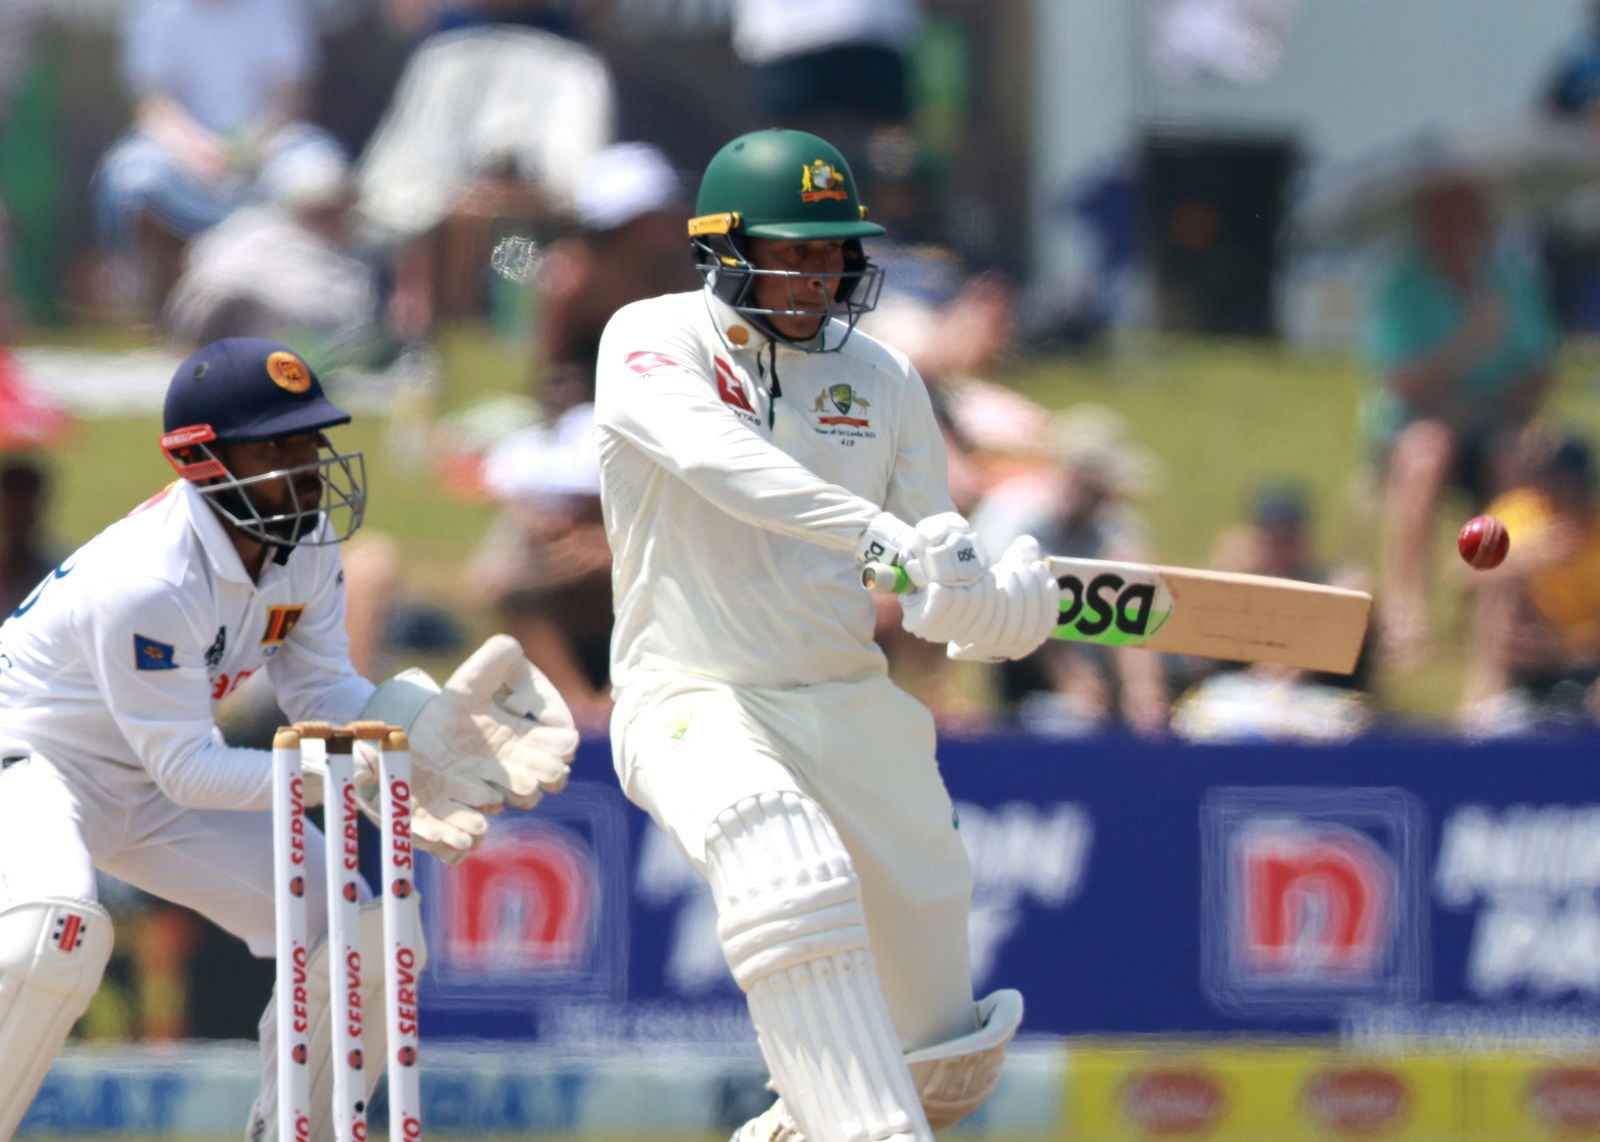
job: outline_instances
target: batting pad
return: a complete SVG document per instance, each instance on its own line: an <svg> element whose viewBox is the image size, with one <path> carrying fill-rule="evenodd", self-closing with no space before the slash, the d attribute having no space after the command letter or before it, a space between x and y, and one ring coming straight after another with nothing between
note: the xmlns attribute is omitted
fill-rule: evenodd
<svg viewBox="0 0 1600 1142"><path fill-rule="evenodd" d="M64 897L48 897L0 909L0 1139L9 1139L15 1132L73 1026L97 990L113 947L112 922L107 912L96 902Z"/></svg>
<svg viewBox="0 0 1600 1142"><path fill-rule="evenodd" d="M332 1013L329 946L325 937L310 956L306 978L309 1052L310 1104L314 1113L307 1142L334 1142L333 1117ZM360 990L364 1039L362 1076L368 1105L387 1056L387 1026L384 1009L385 953L383 937L381 900L373 899L362 904L359 931L362 972ZM275 995L259 1022L263 1081L246 1133L247 1138L272 1138L276 1130L277 1099L275 1006L282 998ZM418 975L426 965L427 953L420 925L417 930Z"/></svg>
<svg viewBox="0 0 1600 1142"><path fill-rule="evenodd" d="M1009 988L993 992L976 1004L979 1029L966 1035L907 1054L905 1058L932 1130L941 1131L960 1121L984 1103L999 1085L1005 1050L1020 1025L1023 1014L1022 993Z"/></svg>
<svg viewBox="0 0 1600 1142"><path fill-rule="evenodd" d="M876 973L853 863L820 807L799 793L784 790L744 799L720 814L707 832L706 857L725 957L746 997L766 1061L787 1109L810 1142L932 1142Z"/></svg>

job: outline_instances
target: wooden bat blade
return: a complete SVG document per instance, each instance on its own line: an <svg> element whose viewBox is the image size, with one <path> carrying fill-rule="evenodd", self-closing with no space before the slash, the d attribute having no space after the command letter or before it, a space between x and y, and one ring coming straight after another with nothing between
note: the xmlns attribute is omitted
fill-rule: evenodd
<svg viewBox="0 0 1600 1142"><path fill-rule="evenodd" d="M1054 638L1238 661L1276 663L1318 671L1347 674L1354 670L1367 630L1373 598L1364 592L1287 579L1149 565L1050 556L1049 565L1062 588L1061 622L1051 634Z"/></svg>

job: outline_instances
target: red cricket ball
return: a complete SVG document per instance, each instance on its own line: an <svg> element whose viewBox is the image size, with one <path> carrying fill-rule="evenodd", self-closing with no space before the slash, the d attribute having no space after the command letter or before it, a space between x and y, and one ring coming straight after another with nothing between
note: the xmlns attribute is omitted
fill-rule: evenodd
<svg viewBox="0 0 1600 1142"><path fill-rule="evenodd" d="M1484 570L1496 567L1504 560L1509 550L1509 535L1503 523L1493 516L1478 516L1469 521L1461 530L1457 539L1458 550L1463 560L1476 570Z"/></svg>

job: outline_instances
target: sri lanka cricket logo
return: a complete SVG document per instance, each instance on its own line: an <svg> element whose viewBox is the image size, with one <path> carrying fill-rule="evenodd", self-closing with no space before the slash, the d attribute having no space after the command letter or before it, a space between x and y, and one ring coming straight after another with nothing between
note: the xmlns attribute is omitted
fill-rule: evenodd
<svg viewBox="0 0 1600 1142"><path fill-rule="evenodd" d="M819 416L819 423L825 425L847 425L866 428L871 422L863 417L857 418L848 416L852 408L867 409L872 407L867 399L855 393L852 386L847 383L839 383L824 388L819 394L814 405L814 412L821 414L826 412L830 402L839 416Z"/></svg>
<svg viewBox="0 0 1600 1142"><path fill-rule="evenodd" d="M269 377L277 386L289 392L298 394L306 392L311 386L311 373L304 361L294 354L286 351L278 351L269 355L266 364L266 370Z"/></svg>
<svg viewBox="0 0 1600 1142"><path fill-rule="evenodd" d="M802 167L802 180L801 199L806 202L814 202L829 199L847 200L848 196L845 186L844 176L841 171L820 159Z"/></svg>

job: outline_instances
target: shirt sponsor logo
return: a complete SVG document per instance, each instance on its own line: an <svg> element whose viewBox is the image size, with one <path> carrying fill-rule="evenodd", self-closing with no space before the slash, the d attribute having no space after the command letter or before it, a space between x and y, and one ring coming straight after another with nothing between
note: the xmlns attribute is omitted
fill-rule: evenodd
<svg viewBox="0 0 1600 1142"><path fill-rule="evenodd" d="M678 368L678 363L672 359L660 353L647 351L638 351L629 354L625 359L625 363L632 370L641 375L645 375L658 368Z"/></svg>
<svg viewBox="0 0 1600 1142"><path fill-rule="evenodd" d="M292 605L276 605L269 608L265 629L259 644L264 646L274 646L283 643L300 620L305 609L305 603Z"/></svg>
<svg viewBox="0 0 1600 1142"><path fill-rule="evenodd" d="M204 660L208 671L214 671L220 666L226 650L226 625L219 627L214 640L204 653Z"/></svg>
<svg viewBox="0 0 1600 1142"><path fill-rule="evenodd" d="M802 178L801 199L807 203L827 200L846 200L848 196L843 173L825 161L818 159L802 167Z"/></svg>
<svg viewBox="0 0 1600 1142"><path fill-rule="evenodd" d="M734 372L730 363L720 357L713 359L719 397L723 402L736 410L754 415L755 411L744 389L743 384Z"/></svg>
<svg viewBox="0 0 1600 1142"><path fill-rule="evenodd" d="M174 645L161 642L136 633L133 637L134 661L137 670L144 671L177 669Z"/></svg>

